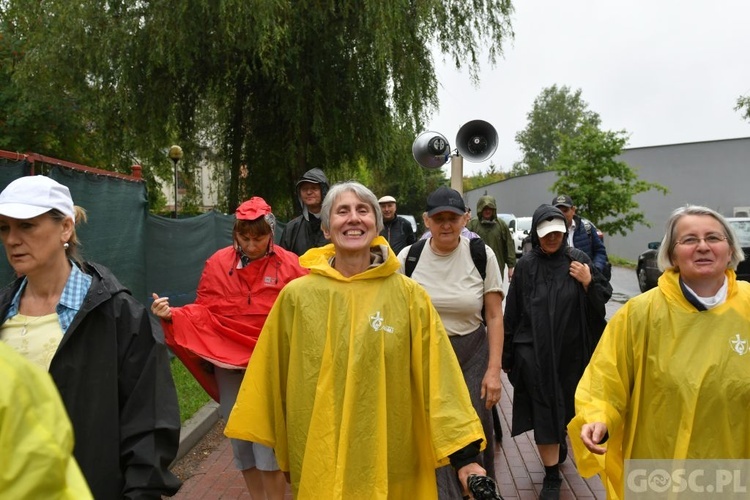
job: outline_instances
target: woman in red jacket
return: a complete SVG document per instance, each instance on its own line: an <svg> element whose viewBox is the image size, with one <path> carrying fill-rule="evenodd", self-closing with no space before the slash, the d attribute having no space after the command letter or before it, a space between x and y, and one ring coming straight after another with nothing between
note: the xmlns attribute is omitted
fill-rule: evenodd
<svg viewBox="0 0 750 500"><path fill-rule="evenodd" d="M212 398L219 402L222 415L226 420L233 407L246 367L266 318L281 289L290 281L308 272L299 265L297 255L273 244L275 219L268 204L261 197L254 197L239 206L235 213L236 221L233 230L233 245L219 250L208 259L198 286L196 303L170 309L167 297L153 296L152 312L162 320L167 343ZM272 449L256 443L232 439L235 463L242 473L252 498L283 499L286 488L285 479L278 466Z"/></svg>

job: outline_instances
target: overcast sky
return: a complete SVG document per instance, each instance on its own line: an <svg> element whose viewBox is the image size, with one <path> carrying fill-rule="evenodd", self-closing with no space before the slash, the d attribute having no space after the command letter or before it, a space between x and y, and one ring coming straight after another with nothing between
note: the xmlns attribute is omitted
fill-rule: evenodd
<svg viewBox="0 0 750 500"><path fill-rule="evenodd" d="M750 94L750 0L515 0L513 20L515 40L506 45L504 57L492 68L484 57L479 87L472 86L467 71L459 71L437 59L440 108L427 123L427 129L443 133L454 149L456 133L462 124L475 119L487 120L496 128L499 138L498 149L490 161L479 163L464 162L464 175L470 175L486 169L491 162L506 172L521 156L514 135L526 126L526 116L542 89L554 84L582 90L582 97L601 118L604 130L626 130L630 135L629 147L637 147L743 137L750 137L750 124L734 110L738 96Z"/></svg>

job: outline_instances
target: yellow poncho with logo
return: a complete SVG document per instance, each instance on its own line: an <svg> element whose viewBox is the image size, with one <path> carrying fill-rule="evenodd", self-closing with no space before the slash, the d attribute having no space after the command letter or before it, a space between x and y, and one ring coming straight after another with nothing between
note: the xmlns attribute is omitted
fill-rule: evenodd
<svg viewBox="0 0 750 500"><path fill-rule="evenodd" d="M473 408L455 355L438 315L421 285L398 273L399 262L382 237L374 239L372 251L386 261L348 279L328 265L335 252L333 245L309 250L299 261L311 274L286 284L271 311L260 336L225 431L226 436L258 442L274 448L281 469L290 472L295 499L436 499L435 467L446 464L448 455L484 437L480 422Z"/></svg>
<svg viewBox="0 0 750 500"><path fill-rule="evenodd" d="M737 281L734 271L727 271L728 289L726 303L706 311L699 311L686 300L680 288L677 271L668 270L659 278L658 288L630 300L612 317L576 390L576 415L568 427L579 471L584 478L600 472L609 498L624 498L624 460L631 459L750 459L750 283ZM610 436L605 445L608 451L603 455L594 455L585 448L579 436L583 423L605 422Z"/></svg>

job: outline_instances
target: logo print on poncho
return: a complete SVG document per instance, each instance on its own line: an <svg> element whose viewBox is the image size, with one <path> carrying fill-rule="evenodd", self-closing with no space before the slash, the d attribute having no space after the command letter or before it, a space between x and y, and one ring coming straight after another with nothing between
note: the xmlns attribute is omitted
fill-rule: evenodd
<svg viewBox="0 0 750 500"><path fill-rule="evenodd" d="M736 334L735 338L730 341L731 348L740 355L745 355L748 351L748 341L741 339L739 334Z"/></svg>
<svg viewBox="0 0 750 500"><path fill-rule="evenodd" d="M384 320L381 316L380 310L373 315L369 315L370 325L376 332L381 330L388 333L393 333L393 327L384 325Z"/></svg>

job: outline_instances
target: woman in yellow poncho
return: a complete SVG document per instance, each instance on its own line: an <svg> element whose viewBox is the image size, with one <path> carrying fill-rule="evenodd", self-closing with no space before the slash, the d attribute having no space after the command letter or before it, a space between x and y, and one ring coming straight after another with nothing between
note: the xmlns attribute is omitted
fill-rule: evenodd
<svg viewBox="0 0 750 500"><path fill-rule="evenodd" d="M568 427L579 471L585 477L601 472L609 498L623 498L629 483L625 467L629 459L652 459L673 460L682 467L685 459L750 459L750 358L747 347L750 336L750 284L737 281L734 269L745 258L734 231L721 215L706 207L688 206L675 210L667 224L667 229L659 250L658 263L664 271L657 288L631 299L610 321L578 386L576 394L576 415Z"/></svg>
<svg viewBox="0 0 750 500"><path fill-rule="evenodd" d="M442 324L425 291L415 282L397 273L399 262L379 233L383 220L375 195L359 183L349 182L335 185L325 198L321 213L322 228L333 244L309 250L299 261L311 274L291 282L282 290L264 326L225 431L228 436L262 443L274 448L281 469L289 472L295 499L436 499L435 468L450 461L456 466L465 486L468 475L486 473L475 461L484 441L481 423L471 405L461 372Z"/></svg>

